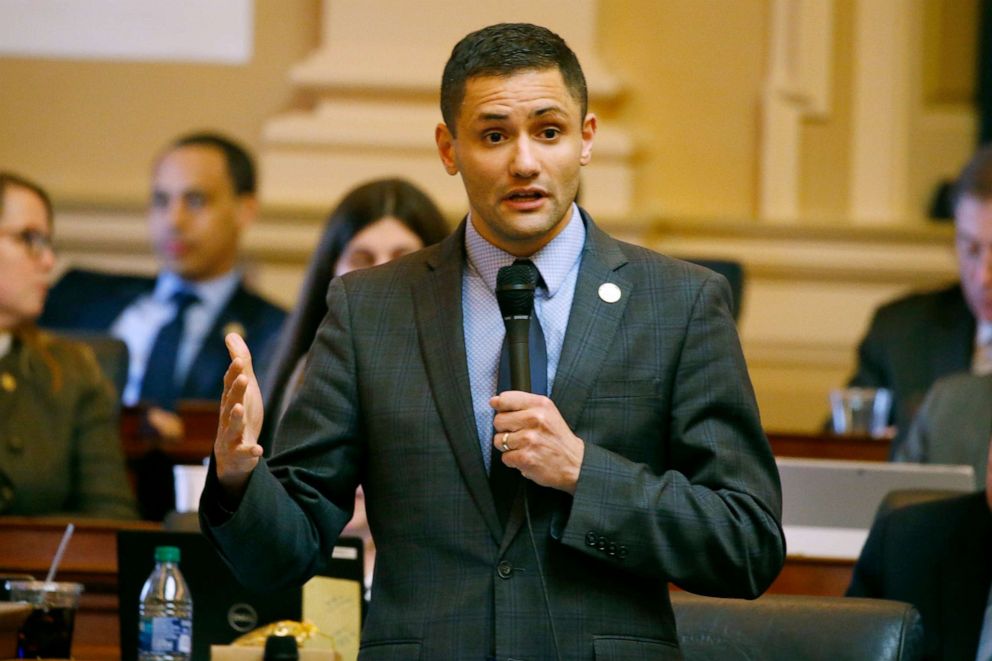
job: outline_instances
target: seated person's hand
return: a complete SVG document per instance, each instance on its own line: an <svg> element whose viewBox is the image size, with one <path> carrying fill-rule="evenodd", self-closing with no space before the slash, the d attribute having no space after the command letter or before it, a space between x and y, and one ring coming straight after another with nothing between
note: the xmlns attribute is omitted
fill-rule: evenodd
<svg viewBox="0 0 992 661"><path fill-rule="evenodd" d="M166 445L172 445L180 443L183 439L185 435L184 423L180 416L174 412L169 411L156 407L152 407L147 410L146 418L148 425L157 435L157 440Z"/></svg>

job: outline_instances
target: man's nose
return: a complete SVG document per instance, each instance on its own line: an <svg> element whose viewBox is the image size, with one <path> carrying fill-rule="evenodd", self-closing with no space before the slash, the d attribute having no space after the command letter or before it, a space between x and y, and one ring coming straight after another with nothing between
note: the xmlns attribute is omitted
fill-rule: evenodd
<svg viewBox="0 0 992 661"><path fill-rule="evenodd" d="M513 176L521 178L531 178L535 176L539 173L540 166L535 153L533 144L528 138L524 137L517 140L515 144L515 148L511 165Z"/></svg>
<svg viewBox="0 0 992 661"><path fill-rule="evenodd" d="M186 205L180 197L169 201L164 210L163 216L167 223L174 228L181 227L187 218L187 209Z"/></svg>

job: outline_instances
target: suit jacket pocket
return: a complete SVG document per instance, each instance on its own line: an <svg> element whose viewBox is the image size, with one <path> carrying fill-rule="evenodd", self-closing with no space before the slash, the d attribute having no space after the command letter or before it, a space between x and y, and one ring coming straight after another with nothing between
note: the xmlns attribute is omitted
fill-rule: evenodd
<svg viewBox="0 0 992 661"><path fill-rule="evenodd" d="M652 661L660 660L667 661L682 661L683 657L678 647L675 643L663 640L631 636L614 636L602 635L593 637L595 660Z"/></svg>
<svg viewBox="0 0 992 661"><path fill-rule="evenodd" d="M359 661L415 661L421 658L421 643L417 640L385 640L383 641L375 641L361 644L359 655Z"/></svg>

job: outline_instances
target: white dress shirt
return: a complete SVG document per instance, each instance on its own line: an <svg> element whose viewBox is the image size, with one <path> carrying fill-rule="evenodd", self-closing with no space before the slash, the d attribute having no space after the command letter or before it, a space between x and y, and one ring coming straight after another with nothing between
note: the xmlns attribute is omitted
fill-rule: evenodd
<svg viewBox="0 0 992 661"><path fill-rule="evenodd" d="M139 297L122 311L110 328L110 333L127 343L129 354L128 380L121 398L125 405L134 405L139 401L142 383L154 341L162 327L174 318L177 305L171 300L174 293L184 288L196 294L199 300L187 309L183 334L177 358L177 370L180 380L184 379L217 317L234 293L241 278L240 272L233 271L209 281L189 282L170 272L160 272L153 293Z"/></svg>

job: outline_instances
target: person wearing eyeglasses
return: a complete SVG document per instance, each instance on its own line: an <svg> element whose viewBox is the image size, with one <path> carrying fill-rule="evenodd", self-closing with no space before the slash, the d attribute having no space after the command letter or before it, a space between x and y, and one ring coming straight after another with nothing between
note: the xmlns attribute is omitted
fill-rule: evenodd
<svg viewBox="0 0 992 661"><path fill-rule="evenodd" d="M35 323L44 304L55 259L51 242L53 217L49 196L37 185L18 175L0 170L0 515L79 515L103 518L137 518L137 508L125 471L116 416L116 395L88 346L41 331Z"/></svg>

